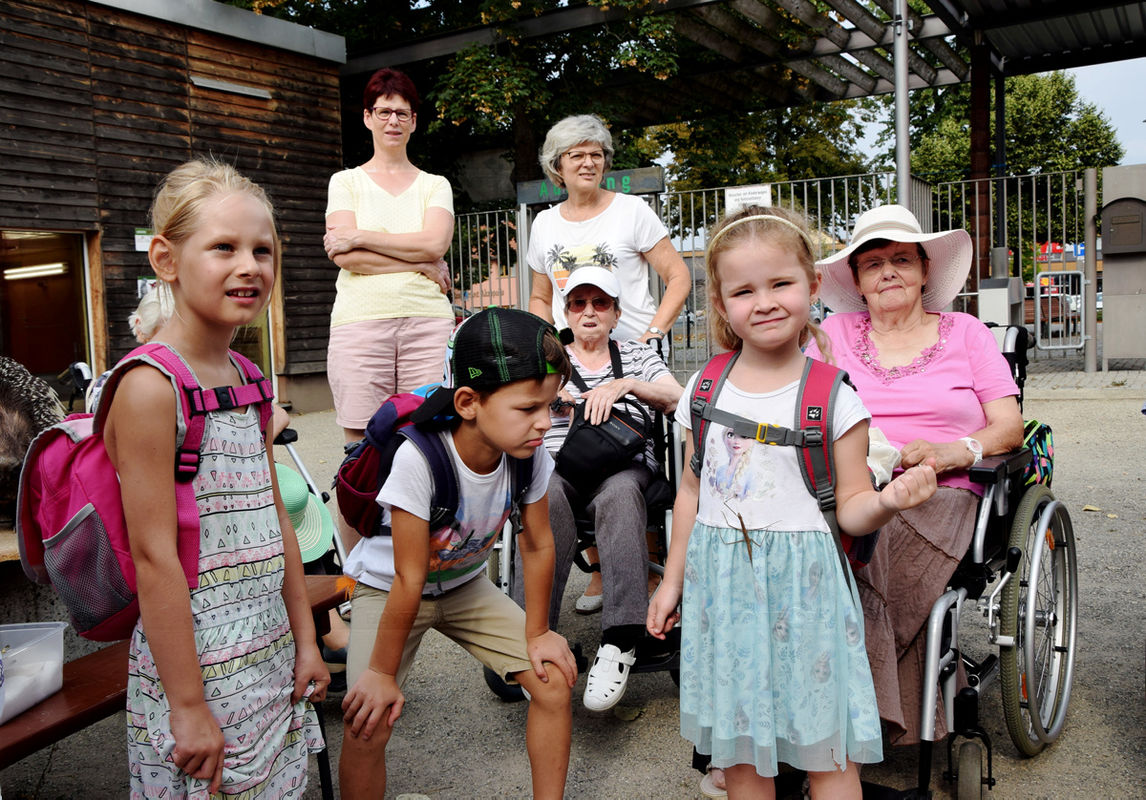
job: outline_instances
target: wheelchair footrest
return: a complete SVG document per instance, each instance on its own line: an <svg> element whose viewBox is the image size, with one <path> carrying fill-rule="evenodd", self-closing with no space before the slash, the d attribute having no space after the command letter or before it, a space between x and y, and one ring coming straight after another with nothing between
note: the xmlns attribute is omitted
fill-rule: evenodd
<svg viewBox="0 0 1146 800"><path fill-rule="evenodd" d="M680 638L680 628L676 627L666 634L665 641L646 636L637 644L636 661L632 667L630 672L637 673L679 670Z"/></svg>

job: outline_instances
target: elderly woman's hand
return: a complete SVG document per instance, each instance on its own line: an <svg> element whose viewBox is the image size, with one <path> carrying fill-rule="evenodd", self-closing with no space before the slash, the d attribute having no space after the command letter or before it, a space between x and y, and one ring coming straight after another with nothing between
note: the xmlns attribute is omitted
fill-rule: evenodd
<svg viewBox="0 0 1146 800"><path fill-rule="evenodd" d="M347 226L329 227L324 237L324 247L329 258L333 259L337 255L356 249L355 237L358 231L354 228Z"/></svg>
<svg viewBox="0 0 1146 800"><path fill-rule="evenodd" d="M924 463L929 459L934 459L934 471L940 474L953 470L970 468L974 461L974 456L962 441L936 443L921 439L917 439L904 446L901 451L901 464L905 469Z"/></svg>
<svg viewBox="0 0 1146 800"><path fill-rule="evenodd" d="M613 405L622 397L631 392L635 382L629 378L621 378L599 386L582 395L582 401L586 404L585 417L591 424L598 425L610 416Z"/></svg>

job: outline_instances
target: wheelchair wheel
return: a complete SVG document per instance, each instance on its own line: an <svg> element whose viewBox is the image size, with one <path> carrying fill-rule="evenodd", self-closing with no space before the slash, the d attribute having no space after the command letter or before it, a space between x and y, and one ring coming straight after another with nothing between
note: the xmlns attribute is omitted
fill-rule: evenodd
<svg viewBox="0 0 1146 800"><path fill-rule="evenodd" d="M1077 564L1071 520L1065 508L1043 485L1035 485L1023 495L1013 523L1009 544L1024 551L1019 569L1001 593L1000 633L1014 637L1014 646L1001 648L1000 656L1002 700L1008 730L1018 750L1025 756L1033 756L1058 737L1064 724L1073 676L1077 611Z"/></svg>
<svg viewBox="0 0 1146 800"><path fill-rule="evenodd" d="M961 800L981 800L983 793L982 770L982 754L980 746L974 742L967 741L960 746L958 756L958 768L956 790L956 799Z"/></svg>
<svg viewBox="0 0 1146 800"><path fill-rule="evenodd" d="M492 669L483 666L483 675L487 685L493 693L503 701L509 703L521 701L525 699L524 691L520 685L516 684L508 684L496 673Z"/></svg>

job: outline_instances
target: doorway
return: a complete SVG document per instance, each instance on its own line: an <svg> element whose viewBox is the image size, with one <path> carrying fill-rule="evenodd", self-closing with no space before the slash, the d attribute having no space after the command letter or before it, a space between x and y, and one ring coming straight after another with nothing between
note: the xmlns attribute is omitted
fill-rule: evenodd
<svg viewBox="0 0 1146 800"><path fill-rule="evenodd" d="M88 325L85 298L85 258L84 235L76 234L30 231L0 230L0 352L22 364L32 373L51 381L73 361L89 361Z"/></svg>

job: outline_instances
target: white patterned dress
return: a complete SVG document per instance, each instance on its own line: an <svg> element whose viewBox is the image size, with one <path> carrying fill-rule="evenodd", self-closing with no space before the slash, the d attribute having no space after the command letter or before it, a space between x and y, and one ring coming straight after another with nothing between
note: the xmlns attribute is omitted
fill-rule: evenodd
<svg viewBox="0 0 1146 800"><path fill-rule="evenodd" d="M216 411L208 416L202 447L200 468L194 483L201 524L198 588L190 590L195 643L201 664L205 697L225 737L225 757L221 795L228 798L301 798L305 790L309 754L324 748L316 714L308 700L290 704L296 648L281 593L284 575L284 550L272 492L268 458L255 407L241 411ZM170 726L170 711L142 624L137 623L131 642L127 705L131 798L183 798L207 800L208 781L190 777L174 766L172 755L175 745Z"/></svg>

